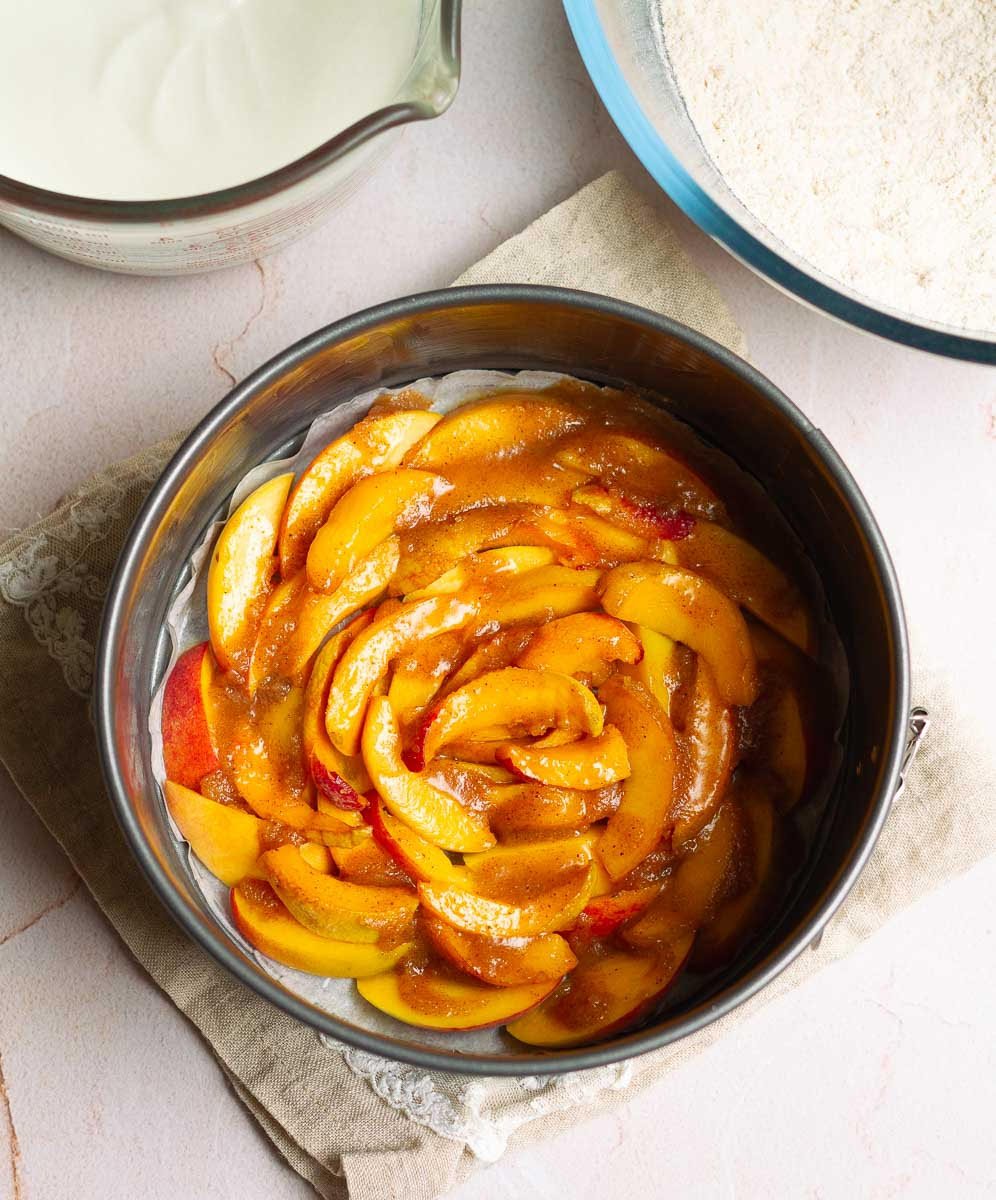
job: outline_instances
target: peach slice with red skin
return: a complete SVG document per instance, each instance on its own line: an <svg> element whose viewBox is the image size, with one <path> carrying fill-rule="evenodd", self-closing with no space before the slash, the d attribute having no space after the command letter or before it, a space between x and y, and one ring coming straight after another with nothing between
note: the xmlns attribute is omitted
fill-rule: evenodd
<svg viewBox="0 0 996 1200"><path fill-rule="evenodd" d="M382 847L374 835L353 846L332 848L329 853L341 878L349 882L375 886L394 886L411 887L411 878L398 862Z"/></svg>
<svg viewBox="0 0 996 1200"><path fill-rule="evenodd" d="M628 749L630 774L623 784L623 800L609 819L597 851L605 868L612 880L621 879L652 852L670 828L675 759L674 736L668 717L647 690L637 682L622 676L614 676L600 689L599 698L605 706L607 721L619 729Z"/></svg>
<svg viewBox="0 0 996 1200"><path fill-rule="evenodd" d="M697 472L680 458L642 438L626 433L599 429L595 433L582 434L558 450L554 456L558 463L611 483L618 483L637 492L656 499L658 503L674 510L685 510L709 519L723 518L725 510L719 498Z"/></svg>
<svg viewBox="0 0 996 1200"><path fill-rule="evenodd" d="M497 900L463 888L427 883L419 884L419 899L425 909L440 919L466 932L492 937L534 937L568 928L583 909L592 893L596 878L593 866L590 862L562 873L558 885L521 904Z"/></svg>
<svg viewBox="0 0 996 1200"><path fill-rule="evenodd" d="M285 847L265 852L260 861L264 874L278 896L297 920L308 929L321 936L349 942L370 943L398 940L411 929L418 901L408 889L397 887L373 887L350 883L315 871L308 866L294 847Z"/></svg>
<svg viewBox="0 0 996 1200"><path fill-rule="evenodd" d="M556 787L587 791L595 790L626 779L631 772L626 743L618 729L608 724L598 737L587 737L567 745L548 747L509 745L497 753L497 761L525 779Z"/></svg>
<svg viewBox="0 0 996 1200"><path fill-rule="evenodd" d="M410 771L402 760L400 732L389 700L385 697L376 697L371 701L363 729L362 746L363 758L372 781L387 811L437 848L461 852L481 851L495 844L495 839L482 812L465 807L451 795L436 788L421 774Z"/></svg>
<svg viewBox="0 0 996 1200"><path fill-rule="evenodd" d="M596 896L587 904L577 922L576 931L582 933L588 939L608 937L625 922L639 915L651 902L660 890L660 884L652 884L642 888L622 890L606 895Z"/></svg>
<svg viewBox="0 0 996 1200"><path fill-rule="evenodd" d="M402 606L384 616L379 614L349 645L334 672L329 692L326 713L326 729L334 745L344 754L354 755L359 748L364 718L370 698L378 682L386 675L390 662L419 642L465 626L475 614L474 605L458 598L440 596Z"/></svg>
<svg viewBox="0 0 996 1200"><path fill-rule="evenodd" d="M585 417L577 407L558 397L525 393L506 392L460 406L449 413L403 459L406 466L425 470L445 472L446 468L472 459L478 461L509 454L510 448L523 453L562 436L582 423Z"/></svg>
<svg viewBox="0 0 996 1200"><path fill-rule="evenodd" d="M694 932L678 929L668 946L644 953L613 947L593 945L548 1000L527 1015L508 1024L507 1033L525 1044L551 1048L563 1048L590 1043L628 1030L653 1010L679 976L688 958L694 938Z"/></svg>
<svg viewBox="0 0 996 1200"><path fill-rule="evenodd" d="M466 873L452 862L442 850L416 832L403 821L393 816L379 798L372 796L367 816L373 832L373 838L385 853L389 854L410 879L419 882L441 882L462 885L466 879Z"/></svg>
<svg viewBox="0 0 996 1200"><path fill-rule="evenodd" d="M450 693L428 711L416 750L422 763L428 762L449 743L470 738L497 727L504 730L507 738L514 738L518 733L539 734L556 727L597 735L603 731L602 711L592 692L570 676L551 671L537 671L511 667L488 673Z"/></svg>
<svg viewBox="0 0 996 1200"><path fill-rule="evenodd" d="M177 660L164 687L161 723L166 777L189 788L196 788L204 776L218 769L219 761L211 725L211 690L216 670L209 643L205 642L187 649Z"/></svg>
<svg viewBox="0 0 996 1200"><path fill-rule="evenodd" d="M335 592L375 548L406 525L427 516L435 497L450 488L449 483L440 476L425 472L398 468L390 472L368 476L353 485L337 503L311 543L306 562L308 582L315 591Z"/></svg>
<svg viewBox="0 0 996 1200"><path fill-rule="evenodd" d="M736 732L733 711L721 700L709 664L700 657L696 660L694 684L684 715L683 726L676 733L678 767L673 812L673 845L678 848L695 836L709 823L725 795L734 763Z"/></svg>
<svg viewBox="0 0 996 1200"><path fill-rule="evenodd" d="M410 949L410 943L403 943L390 949L325 938L304 927L289 911L266 882L258 880L245 880L232 890L230 900L234 923L239 932L260 952L285 965L315 975L340 978L361 978L382 973L395 965Z"/></svg>
<svg viewBox="0 0 996 1200"><path fill-rule="evenodd" d="M756 662L746 623L737 605L706 579L682 568L660 563L636 563L613 568L603 577L600 588L602 604L606 611L622 620L637 622L685 644L703 656L711 667L721 696L727 704L746 705L753 703L757 693Z"/></svg>
<svg viewBox="0 0 996 1200"><path fill-rule="evenodd" d="M556 550L559 561L573 567L606 566L651 557L651 547L647 538L620 527L592 512L547 508L534 512L520 527L524 534L536 535Z"/></svg>
<svg viewBox="0 0 996 1200"><path fill-rule="evenodd" d="M439 421L438 414L421 410L405 410L369 417L320 452L300 477L291 491L284 509L279 532L280 573L287 579L304 566L309 546L337 502L358 479L367 474L397 467L406 452Z"/></svg>
<svg viewBox="0 0 996 1200"><path fill-rule="evenodd" d="M539 670L553 670L576 677L590 686L596 686L605 681L614 663L636 664L644 657L644 650L639 638L622 622L604 613L583 611L556 619L538 629L515 662L520 667Z"/></svg>
<svg viewBox="0 0 996 1200"><path fill-rule="evenodd" d="M449 966L430 964L416 971L408 972L404 960L392 970L357 982L357 991L372 1006L408 1025L439 1030L468 1031L501 1025L526 1012L550 994L557 982L552 981L498 988L455 972Z"/></svg>
<svg viewBox="0 0 996 1200"><path fill-rule="evenodd" d="M646 552L638 557L651 558L672 563L676 561L676 550L672 543L686 538L696 524L696 518L682 510L674 510L655 500L630 496L611 486L589 483L575 490L571 498L573 503L591 511L601 518L642 541L647 548Z"/></svg>
<svg viewBox="0 0 996 1200"><path fill-rule="evenodd" d="M578 961L563 937L551 933L535 939L509 939L484 937L459 930L436 918L426 917L422 926L434 948L446 959L464 973L491 985L502 987L559 981Z"/></svg>
<svg viewBox="0 0 996 1200"><path fill-rule="evenodd" d="M213 548L207 578L207 611L210 641L217 661L223 670L233 670L244 677L247 670L260 619L274 574L274 555L279 524L293 476L284 473L268 481L253 491L229 517Z"/></svg>

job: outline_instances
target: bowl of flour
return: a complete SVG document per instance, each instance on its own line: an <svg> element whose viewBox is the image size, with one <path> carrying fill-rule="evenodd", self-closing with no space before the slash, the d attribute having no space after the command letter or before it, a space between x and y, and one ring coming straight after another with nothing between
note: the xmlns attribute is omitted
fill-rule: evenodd
<svg viewBox="0 0 996 1200"><path fill-rule="evenodd" d="M940 354L996 363L996 4L991 0L565 0L565 7L585 63L609 111L645 166L684 211L749 265L798 298L872 332Z"/></svg>

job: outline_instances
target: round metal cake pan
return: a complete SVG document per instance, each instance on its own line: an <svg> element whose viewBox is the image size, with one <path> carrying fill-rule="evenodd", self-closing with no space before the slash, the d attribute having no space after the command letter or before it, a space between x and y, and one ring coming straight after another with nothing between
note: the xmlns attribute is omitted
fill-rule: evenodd
<svg viewBox="0 0 996 1200"><path fill-rule="evenodd" d="M689 1035L726 1014L768 984L818 937L868 861L900 779L910 701L908 647L900 591L883 538L856 483L826 438L772 383L728 350L686 327L630 304L556 288L502 285L451 289L395 300L336 322L277 355L230 392L189 435L149 494L127 538L108 593L96 663L94 715L110 799L130 847L157 895L184 931L245 985L314 1029L349 1045L425 1068L488 1075L544 1074L596 1067L649 1051ZM550 370L650 393L736 462L766 490L810 554L848 663L847 710L840 736L842 759L815 850L774 921L725 973L636 1030L593 1046L541 1053L508 1041L507 1053L462 1053L457 1033L450 1049L426 1042L416 1028L400 1025L392 1036L339 1019L275 980L214 917L192 877L182 845L173 838L153 768L148 723L150 704L169 655L163 621L196 546L249 467L294 445L319 414L367 390L467 368Z"/></svg>

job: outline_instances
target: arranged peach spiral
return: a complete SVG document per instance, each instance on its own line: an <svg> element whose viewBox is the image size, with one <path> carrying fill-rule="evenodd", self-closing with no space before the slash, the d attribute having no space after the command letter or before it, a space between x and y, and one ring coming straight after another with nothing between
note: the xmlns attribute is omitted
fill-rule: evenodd
<svg viewBox="0 0 996 1200"><path fill-rule="evenodd" d="M736 955L776 908L792 863L796 807L814 790L830 734L821 711L816 620L773 518L761 550L739 517L735 469L698 446L688 431L635 397L566 381L542 392L494 392L440 416L410 390L385 399L302 471L270 479L235 508L214 545L206 584L210 640L181 653L164 688L162 724L168 810L193 852L230 889L233 923L259 952L287 966L325 977L352 977L365 1001L402 1022L447 1031L503 1025L518 1041L541 1047L578 1046L625 1030L653 1011L682 971L711 971Z"/></svg>

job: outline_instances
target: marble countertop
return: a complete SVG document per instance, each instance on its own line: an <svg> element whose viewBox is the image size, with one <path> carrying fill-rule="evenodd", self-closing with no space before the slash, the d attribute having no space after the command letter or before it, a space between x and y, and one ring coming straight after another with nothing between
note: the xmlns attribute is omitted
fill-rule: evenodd
<svg viewBox="0 0 996 1200"><path fill-rule="evenodd" d="M437 122L409 130L373 179L319 232L269 259L221 274L169 281L108 276L58 262L0 231L0 532L29 523L90 472L194 421L242 376L299 336L370 303L444 284L547 208L612 166L643 175L602 108L581 66L558 3L467 3L464 82L453 109ZM454 1192L454 1200L652 1195L860 1197L996 1197L996 1146L989 1127L996 1104L995 862L991 861L908 910L850 957L766 1008L710 1050L616 1112L538 1146L513 1152ZM5 775L0 777L0 1199L209 1197L304 1198L311 1192L278 1158L230 1091L202 1041L136 966ZM733 261L659 198L695 260L715 278L749 337L752 357L837 443L871 502L895 556L910 614L915 654L941 668L949 687L981 715L989 704L994 658L991 616L996 580L996 372L919 355L844 328L784 297Z"/></svg>

